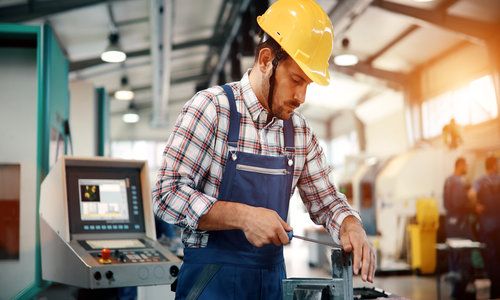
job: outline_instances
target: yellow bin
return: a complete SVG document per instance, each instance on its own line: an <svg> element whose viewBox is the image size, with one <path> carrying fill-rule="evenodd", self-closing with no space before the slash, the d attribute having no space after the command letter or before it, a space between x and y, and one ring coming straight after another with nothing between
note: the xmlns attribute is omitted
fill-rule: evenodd
<svg viewBox="0 0 500 300"><path fill-rule="evenodd" d="M431 198L423 198L416 201L416 219L417 223L408 225L408 232L410 237L411 263L412 269L419 270L423 274L430 274L434 273L436 265L436 240L437 230L439 226L439 215L436 200Z"/></svg>

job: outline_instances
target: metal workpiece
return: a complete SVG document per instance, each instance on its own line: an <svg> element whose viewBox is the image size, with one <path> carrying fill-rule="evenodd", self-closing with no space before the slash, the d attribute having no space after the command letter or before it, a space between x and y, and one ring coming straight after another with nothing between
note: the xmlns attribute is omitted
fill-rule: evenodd
<svg viewBox="0 0 500 300"><path fill-rule="evenodd" d="M331 250L332 266L332 278L291 278L282 280L283 288L283 300L308 299L353 299L352 263L352 257L351 253L347 253L339 248L334 248Z"/></svg>
<svg viewBox="0 0 500 300"><path fill-rule="evenodd" d="M352 257L352 253L348 253L338 248L334 248L331 252L332 270L332 278L341 280L343 284L339 287L343 288L342 295L344 295L344 299L353 299L353 280Z"/></svg>

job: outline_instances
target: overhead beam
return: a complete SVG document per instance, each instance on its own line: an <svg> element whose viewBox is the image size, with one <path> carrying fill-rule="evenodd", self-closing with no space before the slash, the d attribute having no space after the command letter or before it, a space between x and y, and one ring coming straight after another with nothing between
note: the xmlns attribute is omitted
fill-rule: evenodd
<svg viewBox="0 0 500 300"><path fill-rule="evenodd" d="M188 75L183 77L172 78L171 83L174 84L186 83L187 82L199 81L203 80L207 78L208 74L203 73L201 74Z"/></svg>
<svg viewBox="0 0 500 300"><path fill-rule="evenodd" d="M396 87L400 89L402 87L406 86L408 82L408 78L406 74L384 70L376 68L365 62L360 62L355 65L347 67L336 66L335 69L336 71L352 76L357 73L363 74L378 78L386 81L390 83L396 84Z"/></svg>
<svg viewBox="0 0 500 300"><path fill-rule="evenodd" d="M137 68L147 66L151 64L151 61L146 61L134 63L120 64L110 64L111 66L109 68L97 70L94 70L90 72L81 73L79 72L74 72L70 73L70 76L77 79L81 79L81 80L105 75L117 72L123 72L124 68L128 70L135 68Z"/></svg>
<svg viewBox="0 0 500 300"><path fill-rule="evenodd" d="M141 67L148 66L152 63L149 59L148 61L133 63L126 64L125 67L119 64L115 64L111 67L104 70L100 70L93 72L89 73L87 72L83 74L76 72L70 73L70 79L84 80L105 75L118 72L123 72L123 67L128 70ZM173 79L173 83L181 83L186 81L186 79L182 79L178 80L176 78L193 78L193 72L201 72L199 64L194 64L190 65L184 66L182 69L173 69L171 74L182 74L177 76ZM208 74L203 74L199 75L196 75L193 80L201 78L206 78ZM182 75L187 73L189 75ZM192 72L186 72L190 70Z"/></svg>
<svg viewBox="0 0 500 300"><path fill-rule="evenodd" d="M373 0L339 0L337 4L332 9L328 14L332 22L333 27L336 38L342 37L352 24L357 17L363 13Z"/></svg>
<svg viewBox="0 0 500 300"><path fill-rule="evenodd" d="M496 32L500 29L499 24L492 24L456 16L449 15L440 10L434 11L382 0L373 0L372 6L380 8L389 12L406 16L414 19L420 24L424 26L435 26L455 33L460 35L464 38L478 44L482 44L494 36Z"/></svg>
<svg viewBox="0 0 500 300"><path fill-rule="evenodd" d="M430 66L431 66L441 61L447 57L448 57L454 53L456 53L471 45L468 41L461 41L460 43L456 44L425 62L421 64L412 70L413 75L411 76L421 76L417 74L423 71Z"/></svg>
<svg viewBox="0 0 500 300"><path fill-rule="evenodd" d="M216 85L217 81L219 75L223 69L226 62L227 61L231 46L234 40L240 29L242 21L243 13L247 10L251 0L243 0L237 8L236 15L234 16L234 20L232 20L232 27L230 27L229 32L218 56L218 61L216 65L210 73L211 73L209 81L210 85Z"/></svg>
<svg viewBox="0 0 500 300"><path fill-rule="evenodd" d="M164 98L164 89L169 90L170 84L170 69L165 67L170 61L170 55L172 48L172 37L171 22L173 14L173 5L172 1L166 0L152 0L150 6L150 29L152 72L152 95L153 113L151 123L152 127L162 127L166 124L168 100Z"/></svg>
<svg viewBox="0 0 500 300"><path fill-rule="evenodd" d="M381 49L366 59L365 62L366 63L370 65L372 64L372 62L382 55L395 45L413 32L420 27L416 25L412 25L402 32L391 41L388 43Z"/></svg>
<svg viewBox="0 0 500 300"><path fill-rule="evenodd" d="M0 8L0 22L22 22L47 16L75 9L107 2L104 0L48 0L46 1L29 1L25 3L6 6Z"/></svg>
<svg viewBox="0 0 500 300"><path fill-rule="evenodd" d="M116 22L116 26L120 27L125 26L142 23L145 23L150 21L149 17L143 17L141 18L137 18L120 21Z"/></svg>
<svg viewBox="0 0 500 300"><path fill-rule="evenodd" d="M229 2L229 0L223 0L222 4L221 2L221 7L218 13L217 19L213 28L213 31L212 38L215 39L223 35L223 32L224 26L221 26L222 20L224 17L226 12L226 8ZM221 44L212 44L209 49L202 69L204 73L208 73L208 70L211 63L212 58L217 51L218 48L221 47Z"/></svg>
<svg viewBox="0 0 500 300"><path fill-rule="evenodd" d="M200 46L205 45L210 45L218 42L218 40L214 40L210 38L204 38L202 39L198 39L179 43L172 46L172 51L181 50L188 48ZM72 62L69 67L70 71L76 71L95 66L108 63L102 61L100 57L96 57L98 58L94 58ZM130 58L142 56L149 56L151 52L149 47L145 49L142 49L130 52L126 52L127 58Z"/></svg>
<svg viewBox="0 0 500 300"><path fill-rule="evenodd" d="M438 9L446 13L447 10L452 6L460 0L440 0L442 1L437 4L437 9Z"/></svg>

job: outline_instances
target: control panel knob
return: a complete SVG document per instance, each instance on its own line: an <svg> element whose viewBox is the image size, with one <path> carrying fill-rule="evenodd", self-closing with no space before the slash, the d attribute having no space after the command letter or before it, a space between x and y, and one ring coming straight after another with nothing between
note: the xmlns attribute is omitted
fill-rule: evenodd
<svg viewBox="0 0 500 300"><path fill-rule="evenodd" d="M174 265L175 266L171 266L169 270L171 276L173 277L177 277L178 273L179 273L179 269L178 267Z"/></svg>
<svg viewBox="0 0 500 300"><path fill-rule="evenodd" d="M98 271L94 273L94 279L97 280L101 280L102 276L100 272Z"/></svg>
<svg viewBox="0 0 500 300"><path fill-rule="evenodd" d="M105 274L106 278L110 280L113 278L113 272L111 271L107 271Z"/></svg>
<svg viewBox="0 0 500 300"><path fill-rule="evenodd" d="M105 260L110 259L111 252L110 249L106 248L103 248L101 251L101 257Z"/></svg>
<svg viewBox="0 0 500 300"><path fill-rule="evenodd" d="M107 248L104 248L101 250L99 262L102 264L110 264L112 262L110 258L111 254L111 250Z"/></svg>

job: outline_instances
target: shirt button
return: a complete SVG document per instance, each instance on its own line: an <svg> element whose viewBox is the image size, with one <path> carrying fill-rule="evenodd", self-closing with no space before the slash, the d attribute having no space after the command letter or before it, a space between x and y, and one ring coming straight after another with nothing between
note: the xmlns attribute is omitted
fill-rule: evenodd
<svg viewBox="0 0 500 300"><path fill-rule="evenodd" d="M294 160L290 159L288 161L288 166L292 166L293 165L293 161Z"/></svg>

